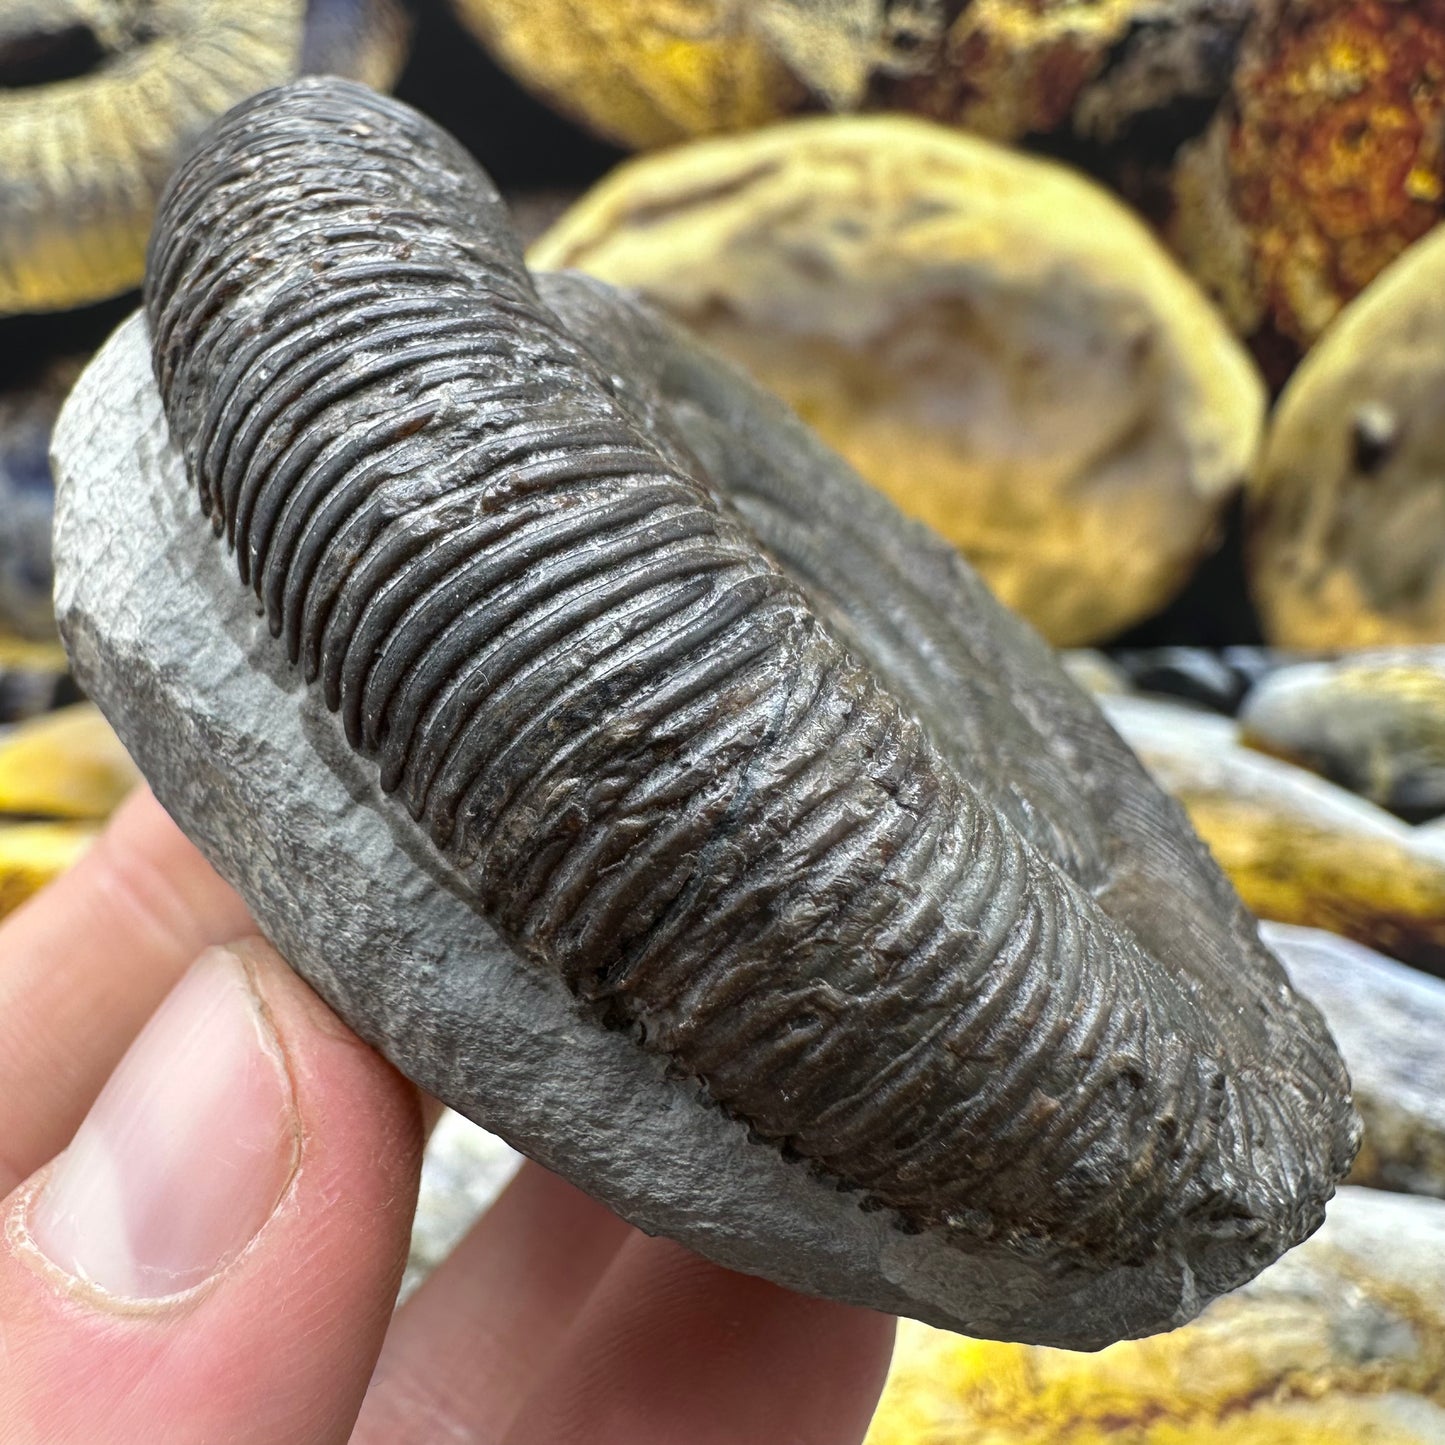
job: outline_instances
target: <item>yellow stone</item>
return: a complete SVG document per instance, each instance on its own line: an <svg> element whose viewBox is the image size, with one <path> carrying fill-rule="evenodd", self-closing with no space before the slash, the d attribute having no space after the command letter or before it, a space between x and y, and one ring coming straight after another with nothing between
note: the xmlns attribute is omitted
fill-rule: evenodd
<svg viewBox="0 0 1445 1445"><path fill-rule="evenodd" d="M746 136L699 142L631 162L602 183L531 248L536 267L578 269L641 292L778 393L864 476L960 547L1000 597L1061 646L1101 639L1162 607L1214 543L1220 512L1253 463L1266 399L1255 366L1202 296L1134 216L1095 185L1071 171L929 123L900 117L828 118L785 123Z"/></svg>
<svg viewBox="0 0 1445 1445"><path fill-rule="evenodd" d="M1240 745L1238 725L1231 720L1146 698L1098 698L1106 715L1157 781L1183 804L1190 821L1249 907L1261 918L1316 927L1355 939L1388 955L1445 975L1445 846L1435 845L1391 814L1305 770Z"/></svg>
<svg viewBox="0 0 1445 1445"><path fill-rule="evenodd" d="M703 132L749 128L776 117L802 102L805 92L753 26L749 0L523 0L453 0L460 15L518 76L538 89L558 107L628 146L651 147Z"/></svg>
<svg viewBox="0 0 1445 1445"><path fill-rule="evenodd" d="M1285 647L1326 648L1445 642L1445 410L1439 403L1445 390L1445 228L1414 245L1337 318L1303 362L1280 398L1248 496L1251 586L1270 640Z"/></svg>
<svg viewBox="0 0 1445 1445"><path fill-rule="evenodd" d="M1439 1445L1445 1438L1445 1202L1347 1187L1340 1191L1320 1232L1243 1288L1215 1302L1194 1323L1162 1336L1117 1344L1093 1355L964 1338L903 1321L893 1367L866 1445Z"/></svg>
<svg viewBox="0 0 1445 1445"><path fill-rule="evenodd" d="M97 709L92 704L78 704L26 722L0 736L0 813L17 817L95 819L106 818L140 778L126 751Z"/></svg>
<svg viewBox="0 0 1445 1445"><path fill-rule="evenodd" d="M91 844L99 830L95 824L34 822L18 823L0 821L0 918L10 912L71 866Z"/></svg>

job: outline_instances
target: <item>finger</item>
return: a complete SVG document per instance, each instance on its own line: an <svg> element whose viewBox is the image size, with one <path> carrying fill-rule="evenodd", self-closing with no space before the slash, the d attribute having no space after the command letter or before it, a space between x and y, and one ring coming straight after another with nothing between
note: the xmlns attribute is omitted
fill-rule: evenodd
<svg viewBox="0 0 1445 1445"><path fill-rule="evenodd" d="M870 1312L797 1295L763 1281L720 1269L672 1243L638 1236L629 1240L591 1297L563 1348L504 1436L509 1445L628 1445L732 1445L756 1441L787 1441L791 1445L856 1445L864 1437L886 1375L894 1321Z"/></svg>
<svg viewBox="0 0 1445 1445"><path fill-rule="evenodd" d="M240 899L219 879L146 791L125 802L104 834L75 867L0 925L0 1195L10 1190L64 1145L128 1045L183 970L207 945L253 931Z"/></svg>
<svg viewBox="0 0 1445 1445"><path fill-rule="evenodd" d="M353 1445L414 1445L437 1440L497 1442L556 1350L564 1332L631 1231L611 1212L537 1165L527 1164L491 1209L400 1311L389 1334L358 1425Z"/></svg>
<svg viewBox="0 0 1445 1445"><path fill-rule="evenodd" d="M6 1445L191 1445L202 1440L237 1445L326 1445L347 1440L384 1335L405 1259L422 1143L416 1091L342 1026L266 945L256 940L203 954L137 1039L63 1156L17 1190L6 1204L0 1258L0 1413Z"/></svg>

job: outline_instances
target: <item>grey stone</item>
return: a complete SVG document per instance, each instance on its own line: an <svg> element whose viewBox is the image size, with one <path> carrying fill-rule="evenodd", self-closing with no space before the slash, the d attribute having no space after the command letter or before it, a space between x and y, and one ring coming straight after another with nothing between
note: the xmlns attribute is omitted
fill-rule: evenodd
<svg viewBox="0 0 1445 1445"><path fill-rule="evenodd" d="M1318 929L1266 922L1260 934L1284 964L1295 987L1321 1009L1350 1071L1355 1101L1365 1125L1363 1145L1350 1181L1384 1189L1445 1198L1445 983L1355 942Z"/></svg>

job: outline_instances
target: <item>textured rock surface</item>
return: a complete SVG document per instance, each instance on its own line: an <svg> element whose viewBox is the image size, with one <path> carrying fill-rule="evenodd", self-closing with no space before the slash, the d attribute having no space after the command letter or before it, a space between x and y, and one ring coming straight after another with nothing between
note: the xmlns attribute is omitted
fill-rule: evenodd
<svg viewBox="0 0 1445 1445"><path fill-rule="evenodd" d="M1324 1229L1243 1289L1218 1301L1194 1324L1156 1339L1120 1344L1093 1356L964 1340L905 1322L901 1328L894 1366L866 1445L1401 1445L1438 1445L1445 1437L1445 1204L1350 1187L1335 1198Z"/></svg>
<svg viewBox="0 0 1445 1445"><path fill-rule="evenodd" d="M1321 1008L1350 1070L1355 1099L1365 1124L1364 1142L1350 1182L1398 1191L1445 1197L1445 984L1351 941L1316 929L1267 922L1260 933L1284 964L1295 986Z"/></svg>
<svg viewBox="0 0 1445 1445"><path fill-rule="evenodd" d="M1445 353L1438 342L1445 325L1445 229L1413 246L1341 314L1292 377L1272 416L1257 474L1250 480L1249 507L1251 588L1268 636L1280 646L1312 649L1445 642L1445 413L1438 404L1445 382Z"/></svg>
<svg viewBox="0 0 1445 1445"><path fill-rule="evenodd" d="M531 248L534 266L579 269L647 296L786 400L825 440L906 511L929 523L966 553L997 596L1060 646L1099 639L1159 610L1216 541L1220 513L1254 462L1265 400L1253 363L1198 292L1137 219L1099 188L1062 168L918 120L883 118L803 120L740 137L699 143L632 162L604 181Z"/></svg>
<svg viewBox="0 0 1445 1445"><path fill-rule="evenodd" d="M1242 746L1235 721L1148 698L1101 697L1103 710L1158 782L1182 803L1194 827L1249 906L1262 918L1315 927L1341 934L1436 973L1445 973L1445 848L1383 810L1305 770Z"/></svg>
<svg viewBox="0 0 1445 1445"><path fill-rule="evenodd" d="M286 664L197 516L179 458L170 450L135 323L104 351L63 418L58 443L63 624L84 680L104 702L165 802L251 902L279 946L364 1035L385 1045L426 1087L590 1189L642 1227L670 1233L717 1259L804 1288L986 1332L1086 1345L1188 1315L1198 1286L1177 1259L1099 1271L994 1245L959 1250L928 1234L912 1235L749 1136L624 1035L601 1029L547 972L526 964L446 887L447 869L400 810L382 803L371 768L353 753L319 699ZM827 481L828 468L771 408L740 407L729 428L711 423L695 395L693 443L704 450L732 442L732 464L756 479L750 506L825 595L830 574L880 531L866 492L831 514L859 530L822 547L769 497L768 447L791 447ZM978 677L951 673L947 647L937 677L921 666L909 628L947 629L950 613L889 597L885 594L856 601L877 652L895 654L892 672L925 708L975 689L964 718L987 736L989 711L1008 706L1008 670L1044 651L1003 647ZM947 553L900 531L898 569L914 586L928 571L951 577ZM1118 747L1061 679L1056 702L1105 753ZM1142 850L1129 861L1165 868L1176 887L1197 864L1165 863ZM1198 927L1235 928L1199 903ZM1126 814L1155 806L1139 781ZM1151 835L1166 850L1184 846L1156 826ZM1024 761L1004 775L1026 787ZM687 352L655 359L686 368ZM847 612L847 583L832 604ZM713 380L735 398L737 381ZM977 587L959 574L951 587Z"/></svg>

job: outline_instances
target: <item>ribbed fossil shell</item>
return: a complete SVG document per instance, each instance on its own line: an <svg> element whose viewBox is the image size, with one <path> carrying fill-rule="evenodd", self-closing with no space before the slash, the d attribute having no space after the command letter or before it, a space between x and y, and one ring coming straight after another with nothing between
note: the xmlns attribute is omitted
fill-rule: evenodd
<svg viewBox="0 0 1445 1445"><path fill-rule="evenodd" d="M531 263L547 269L574 268L641 292L780 395L863 475L962 549L1000 599L1061 646L1108 637L1165 605L1217 539L1222 511L1253 465L1262 429L1265 392L1252 360L1139 220L1099 187L1062 167L908 117L824 117L671 149L630 162L589 193L531 248Z"/></svg>
<svg viewBox="0 0 1445 1445"><path fill-rule="evenodd" d="M391 0L37 0L4 0L0 19L0 315L71 307L118 293L139 282L155 198L180 155L211 121L240 99L306 69L338 70L384 84L399 66L405 26Z"/></svg>
<svg viewBox="0 0 1445 1445"><path fill-rule="evenodd" d="M769 1141L917 1229L1067 1252L1098 1267L1184 1250L1205 1292L1229 1288L1312 1228L1356 1141L1342 1069L1315 1012L1295 999L1217 871L1036 641L1003 616L945 550L932 564L959 599L953 623L993 665L986 680L928 668L871 599L849 592L847 536L820 558L796 497L746 495L730 506L717 492L731 465L648 431L659 389L680 388L705 412L717 375L646 319L577 282L554 287L591 351L536 293L492 188L458 147L410 111L343 82L300 83L237 107L178 173L163 199L148 269L147 302L160 394L204 506L264 607L273 632L446 862L455 885L527 956ZM735 465L768 437L731 437ZM765 552L743 517L770 528Z"/></svg>

